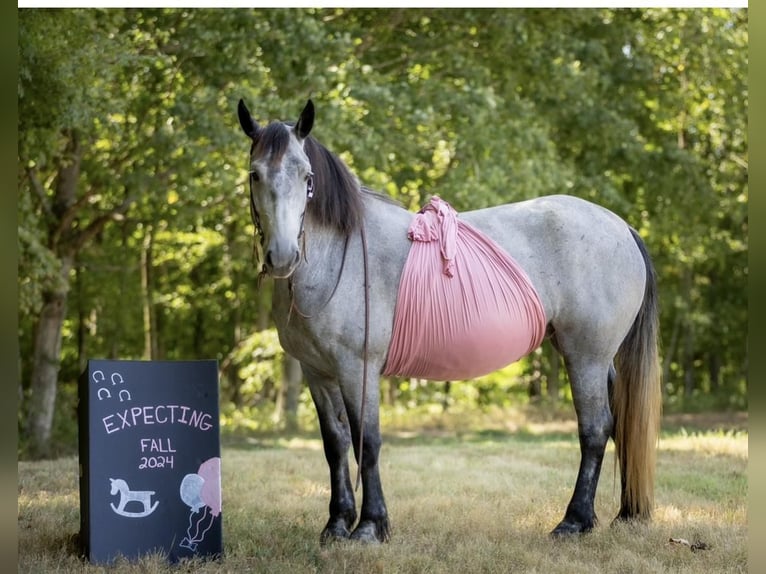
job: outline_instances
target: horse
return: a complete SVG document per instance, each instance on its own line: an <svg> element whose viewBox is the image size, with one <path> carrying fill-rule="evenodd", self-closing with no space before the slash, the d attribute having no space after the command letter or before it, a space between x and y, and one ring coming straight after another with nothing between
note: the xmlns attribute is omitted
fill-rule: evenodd
<svg viewBox="0 0 766 574"><path fill-rule="evenodd" d="M390 523L379 473L381 438L379 418L379 381L391 343L398 288L411 245L407 231L415 215L386 196L364 187L343 161L311 135L315 117L314 103L308 99L297 120L258 123L240 98L237 111L240 126L250 141L248 169L250 211L255 230L254 251L260 243L261 276L273 277L272 315L283 349L299 361L316 408L330 479L329 519L320 534L320 544L345 539L384 543L390 539ZM620 507L614 521L650 521L654 502L654 479L661 407L657 279L648 250L638 233L624 220L602 206L569 195L550 195L461 213L459 217L492 238L523 268L539 296L547 322L544 335L564 358L578 423L580 463L572 496L562 518L549 534L557 538L590 532L598 522L594 509L594 499L607 442L614 441L621 488ZM352 445L362 487L361 507L358 516L347 456Z"/></svg>

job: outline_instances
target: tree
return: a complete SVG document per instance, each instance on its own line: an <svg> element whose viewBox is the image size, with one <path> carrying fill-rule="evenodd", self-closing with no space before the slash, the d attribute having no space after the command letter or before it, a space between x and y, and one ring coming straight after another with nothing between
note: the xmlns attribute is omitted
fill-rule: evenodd
<svg viewBox="0 0 766 574"><path fill-rule="evenodd" d="M151 9L24 9L19 12L19 332L24 403L18 423L35 451L44 452L56 417L56 395L68 398L88 356L166 358L212 357L221 360L224 412L271 419L279 397L292 399L301 382L278 348L269 316L270 281L258 285L245 175L247 144L236 122L236 102L243 96L261 121L294 118L309 96L317 106L316 137L347 161L363 182L415 209L436 192L461 211L556 192L581 196L602 204L626 218L646 240L660 275L666 401L717 395L741 407L746 400L747 254L747 10L579 9L269 9L265 10ZM450 386L449 401L496 401L511 385L544 380L553 396L567 396L566 387L558 388L556 356L547 348L508 374L480 382L480 393L462 393L456 380ZM428 386L393 380L382 385L391 401L432 401L438 395Z"/></svg>
<svg viewBox="0 0 766 574"><path fill-rule="evenodd" d="M114 46L96 33L102 18L100 13L37 11L22 11L19 20L21 34L35 40L21 45L19 94L20 172L20 192L32 194L32 201L21 201L20 206L34 212L21 214L30 218L22 220L22 254L40 258L47 272L40 285L21 284L33 292L22 295L36 311L30 382L29 430L33 453L46 454L52 426L62 340L62 328L66 314L71 272L82 249L111 222L122 217L135 198L126 193L100 194L98 187L81 181L81 171L84 151L92 134L89 124L104 103L98 91L110 80L109 73L99 76L95 69L100 57L114 55ZM42 151L40 141L54 142Z"/></svg>

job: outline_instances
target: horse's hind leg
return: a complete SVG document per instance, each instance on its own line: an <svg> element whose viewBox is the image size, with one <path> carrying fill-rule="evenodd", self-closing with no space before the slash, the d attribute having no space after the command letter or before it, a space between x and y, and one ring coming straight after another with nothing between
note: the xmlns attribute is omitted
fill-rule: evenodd
<svg viewBox="0 0 766 574"><path fill-rule="evenodd" d="M558 524L551 534L555 536L587 532L591 530L597 522L594 506L594 501L606 445L612 434L613 422L609 401L608 382L610 365L601 361L590 361L575 359L567 362L574 403L577 414L581 459L575 488L563 520Z"/></svg>
<svg viewBox="0 0 766 574"><path fill-rule="evenodd" d="M338 384L335 380L322 376L303 366L313 400L317 411L326 459L330 469L331 495L329 507L329 519L320 536L320 543L324 544L335 539L345 539L350 537L351 530L356 520L355 501L350 479L348 463L348 451L351 444L350 428L346 410Z"/></svg>

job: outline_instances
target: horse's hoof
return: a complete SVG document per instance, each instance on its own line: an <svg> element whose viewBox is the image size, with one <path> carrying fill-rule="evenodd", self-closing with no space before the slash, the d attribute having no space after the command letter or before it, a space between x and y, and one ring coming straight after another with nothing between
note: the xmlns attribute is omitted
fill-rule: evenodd
<svg viewBox="0 0 766 574"><path fill-rule="evenodd" d="M379 524L373 521L364 521L359 523L359 524L351 535L352 540L368 543L380 543L388 540L388 533L387 520Z"/></svg>
<svg viewBox="0 0 766 574"><path fill-rule="evenodd" d="M350 532L343 523L338 523L332 526L326 526L320 534L320 545L323 546L338 541L348 540L351 536Z"/></svg>
<svg viewBox="0 0 766 574"><path fill-rule="evenodd" d="M579 534L583 534L592 531L593 525L588 525L575 522L561 521L552 532L551 530L550 536L554 538L564 538Z"/></svg>

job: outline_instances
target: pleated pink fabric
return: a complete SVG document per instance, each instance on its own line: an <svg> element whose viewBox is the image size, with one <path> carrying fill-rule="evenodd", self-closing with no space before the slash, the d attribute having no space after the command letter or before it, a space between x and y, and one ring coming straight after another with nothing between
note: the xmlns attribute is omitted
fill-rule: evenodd
<svg viewBox="0 0 766 574"><path fill-rule="evenodd" d="M383 374L438 380L465 380L488 374L523 357L540 345L545 333L546 323L545 312L537 293L526 274L509 254L487 236L458 218L457 213L448 203L435 196L416 216L408 231L412 243L400 283L395 313L393 336Z"/></svg>

